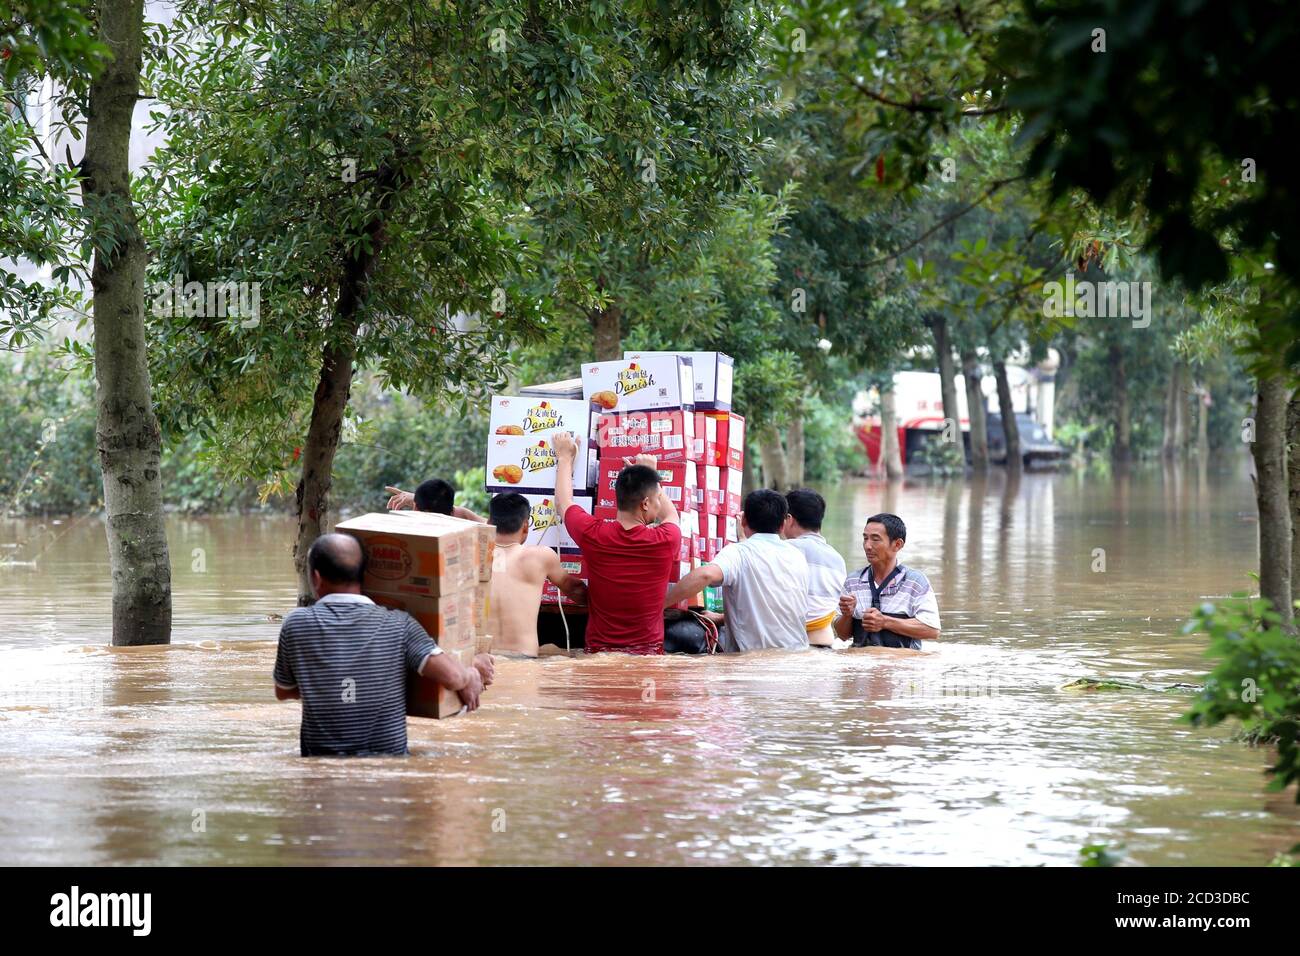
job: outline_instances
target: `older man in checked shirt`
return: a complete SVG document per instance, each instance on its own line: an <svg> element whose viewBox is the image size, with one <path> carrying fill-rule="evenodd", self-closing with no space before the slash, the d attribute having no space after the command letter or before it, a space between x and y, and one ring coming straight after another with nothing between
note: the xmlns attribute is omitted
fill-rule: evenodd
<svg viewBox="0 0 1300 956"><path fill-rule="evenodd" d="M936 597L925 575L900 563L897 558L906 541L906 527L898 515L878 514L868 518L863 530L863 545L868 565L847 577L834 626L836 634L843 639L851 639L854 647L877 646L922 650L922 640L936 640L940 634L940 621Z"/></svg>

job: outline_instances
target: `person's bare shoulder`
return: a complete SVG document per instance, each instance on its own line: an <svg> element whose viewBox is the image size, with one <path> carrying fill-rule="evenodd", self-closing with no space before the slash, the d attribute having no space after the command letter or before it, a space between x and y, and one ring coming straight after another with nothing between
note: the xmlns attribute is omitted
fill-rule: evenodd
<svg viewBox="0 0 1300 956"><path fill-rule="evenodd" d="M549 547L541 546L524 546L521 564L526 567L527 580L534 581L540 586L549 575L560 571L560 559L558 553Z"/></svg>

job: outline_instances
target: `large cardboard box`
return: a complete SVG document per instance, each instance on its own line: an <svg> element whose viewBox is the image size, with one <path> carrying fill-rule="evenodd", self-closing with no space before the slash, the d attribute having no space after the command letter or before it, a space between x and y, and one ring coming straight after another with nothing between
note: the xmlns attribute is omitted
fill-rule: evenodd
<svg viewBox="0 0 1300 956"><path fill-rule="evenodd" d="M695 439L699 447L700 455L695 460L700 464L717 466L722 464L722 452L718 445L717 419L711 414L701 411L697 411L693 414L695 419L694 426Z"/></svg>
<svg viewBox="0 0 1300 956"><path fill-rule="evenodd" d="M525 436L503 435L490 435L488 439L486 489L491 492L512 491L535 493L554 492L556 476L556 460L553 448L554 431ZM583 440L573 464L573 485L576 492L591 488L597 461L597 454L590 441Z"/></svg>
<svg viewBox="0 0 1300 956"><path fill-rule="evenodd" d="M527 397L542 397L573 400L583 400L583 389L581 377L561 381L524 386L519 388L519 395Z"/></svg>
<svg viewBox="0 0 1300 956"><path fill-rule="evenodd" d="M620 360L583 364L582 369L583 397L603 412L663 409L684 409L693 411L694 383L691 361L674 355L661 355L637 361Z"/></svg>
<svg viewBox="0 0 1300 956"><path fill-rule="evenodd" d="M458 694L432 679L411 672L406 680L406 716L442 719L462 714L464 706ZM443 653L452 656L464 667L471 667L476 650L472 642L467 646L449 649L443 647Z"/></svg>
<svg viewBox="0 0 1300 956"><path fill-rule="evenodd" d="M596 415L592 412L590 404L580 399L565 399L520 395L497 395L492 397L490 407L489 436L500 435L528 436L564 430L587 439L593 438ZM584 447L590 447L590 441L584 441Z"/></svg>
<svg viewBox="0 0 1300 956"><path fill-rule="evenodd" d="M662 489L678 510L683 512L695 510L696 486L696 465L691 462L661 462L657 468ZM608 516L608 508L616 508L615 481L627 462L618 458L600 460L599 483L596 493L594 515L598 510L602 516Z"/></svg>
<svg viewBox="0 0 1300 956"><path fill-rule="evenodd" d="M729 411L732 406L734 363L732 357L720 352L705 351L625 351L623 356L627 361L666 355L674 355L691 358L693 367L694 391L694 402L697 410Z"/></svg>
<svg viewBox="0 0 1300 956"><path fill-rule="evenodd" d="M596 436L600 458L617 457L633 458L641 454L652 454L660 461L700 461L704 455L704 442L695 435L696 414L682 409L606 413L599 416L596 428Z"/></svg>
<svg viewBox="0 0 1300 956"><path fill-rule="evenodd" d="M577 550L578 546L569 534L563 523L563 515L558 512L553 493L547 494L524 494L532 506L528 536L524 544L549 547L565 552ZM594 496L586 494L574 494L573 503L590 514L593 510Z"/></svg>
<svg viewBox="0 0 1300 956"><path fill-rule="evenodd" d="M477 541L476 569L478 582L490 582L492 574L492 562L495 549L496 532L495 527L487 523L458 518L453 516L434 513L405 510L387 513L413 521L449 525L454 527L469 528L475 533Z"/></svg>
<svg viewBox="0 0 1300 956"><path fill-rule="evenodd" d="M711 446L706 438L703 460L707 463L737 469L743 469L745 449L745 419L733 413L724 413L706 412L706 416L715 421L716 435Z"/></svg>
<svg viewBox="0 0 1300 956"><path fill-rule="evenodd" d="M427 515L415 516L399 513L373 513L346 520L336 525L335 531L356 536L367 556L367 566L361 590L373 598L376 593L437 597L454 593L479 582L482 553L480 532L475 523L455 519L433 520Z"/></svg>
<svg viewBox="0 0 1300 956"><path fill-rule="evenodd" d="M437 644L444 649L473 646L485 609L477 607L478 601L482 600L480 589L488 586L476 584L463 590L437 597L374 592L367 595L378 605L405 611L411 615Z"/></svg>
<svg viewBox="0 0 1300 956"><path fill-rule="evenodd" d="M735 468L721 468L720 473L721 490L723 505L722 514L735 516L741 514L743 501L742 490L743 473Z"/></svg>
<svg viewBox="0 0 1300 956"><path fill-rule="evenodd" d="M741 512L743 500L741 494L743 473L735 469L702 464L699 468L699 482L703 499L702 510L709 515L737 515Z"/></svg>

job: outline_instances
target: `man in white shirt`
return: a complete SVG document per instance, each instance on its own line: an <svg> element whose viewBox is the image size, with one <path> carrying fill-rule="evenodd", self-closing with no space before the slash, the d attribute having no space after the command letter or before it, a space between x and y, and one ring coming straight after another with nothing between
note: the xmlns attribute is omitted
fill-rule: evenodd
<svg viewBox="0 0 1300 956"><path fill-rule="evenodd" d="M838 602L847 573L844 559L820 534L826 507L825 501L820 494L810 489L803 488L790 491L786 496L789 512L780 534L804 554L809 566L806 625L809 646L833 649L835 636L832 624L838 609Z"/></svg>
<svg viewBox="0 0 1300 956"><path fill-rule="evenodd" d="M785 496L768 489L759 489L746 496L741 517L742 540L724 547L711 563L700 566L670 588L664 602L667 608L709 586L722 586L725 624L719 639L721 650L733 652L769 648L802 649L809 647L805 625L808 603L808 562L800 550L779 536L789 511Z"/></svg>

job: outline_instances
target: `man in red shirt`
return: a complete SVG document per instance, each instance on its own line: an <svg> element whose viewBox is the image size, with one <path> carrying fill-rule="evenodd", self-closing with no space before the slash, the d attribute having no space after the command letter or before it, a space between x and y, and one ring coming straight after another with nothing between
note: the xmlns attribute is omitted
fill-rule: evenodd
<svg viewBox="0 0 1300 956"><path fill-rule="evenodd" d="M568 532L583 553L589 571L586 652L617 651L639 654L662 654L664 641L663 607L672 567L680 552L681 534L677 509L661 489L654 456L638 456L636 463L621 469L615 484L617 520L598 520L573 504L572 471L579 444L570 434L561 432L553 436L553 447L557 458L556 501Z"/></svg>

